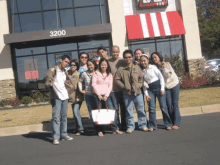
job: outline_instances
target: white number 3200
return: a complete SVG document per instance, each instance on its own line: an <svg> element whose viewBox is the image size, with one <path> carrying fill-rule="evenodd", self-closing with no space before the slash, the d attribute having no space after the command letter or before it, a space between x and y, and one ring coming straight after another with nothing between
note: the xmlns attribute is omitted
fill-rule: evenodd
<svg viewBox="0 0 220 165"><path fill-rule="evenodd" d="M57 31L50 31L50 37L62 36L66 35L66 31L64 30L59 30Z"/></svg>

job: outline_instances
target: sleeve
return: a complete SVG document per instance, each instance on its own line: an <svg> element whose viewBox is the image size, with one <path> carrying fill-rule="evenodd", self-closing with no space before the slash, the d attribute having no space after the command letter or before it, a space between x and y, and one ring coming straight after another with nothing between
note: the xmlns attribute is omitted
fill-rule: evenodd
<svg viewBox="0 0 220 165"><path fill-rule="evenodd" d="M112 90L113 84L113 77L111 73L109 75L109 86L105 94L105 96L109 97L110 94Z"/></svg>
<svg viewBox="0 0 220 165"><path fill-rule="evenodd" d="M125 86L123 82L122 83L121 69L119 68L115 75L115 81L117 85L118 85L120 89L123 89Z"/></svg>
<svg viewBox="0 0 220 165"><path fill-rule="evenodd" d="M139 68L139 73L138 84L141 89L143 87L144 79L143 71L140 69Z"/></svg>
<svg viewBox="0 0 220 165"><path fill-rule="evenodd" d="M162 70L165 77L168 78L172 76L173 71L172 67L169 62L168 62L164 64L165 66L165 68L164 66Z"/></svg>
<svg viewBox="0 0 220 165"><path fill-rule="evenodd" d="M170 70L170 74L176 73L175 72L173 68L169 62L168 61L168 65Z"/></svg>
<svg viewBox="0 0 220 165"><path fill-rule="evenodd" d="M146 86L143 86L143 91L146 96L148 96L148 92Z"/></svg>
<svg viewBox="0 0 220 165"><path fill-rule="evenodd" d="M92 77L92 86L95 94L96 93L99 97L100 94L98 88L97 80L98 78L97 73L95 72Z"/></svg>
<svg viewBox="0 0 220 165"><path fill-rule="evenodd" d="M53 75L52 77L53 73L51 69L49 69L46 74L45 83L46 86L50 86L51 84L52 81L53 83Z"/></svg>
<svg viewBox="0 0 220 165"><path fill-rule="evenodd" d="M85 73L83 73L80 77L78 83L78 87L80 92L82 92L82 84L85 79Z"/></svg>
<svg viewBox="0 0 220 165"><path fill-rule="evenodd" d="M154 71L156 75L160 80L161 87L161 91L164 90L165 90L165 82L163 77L159 69L155 66L154 69Z"/></svg>
<svg viewBox="0 0 220 165"><path fill-rule="evenodd" d="M148 84L147 83L144 78L143 76L143 81L144 81L143 85L144 83L143 87L143 91L146 96L148 96L148 93L147 88L149 88ZM144 72L143 73L144 75Z"/></svg>

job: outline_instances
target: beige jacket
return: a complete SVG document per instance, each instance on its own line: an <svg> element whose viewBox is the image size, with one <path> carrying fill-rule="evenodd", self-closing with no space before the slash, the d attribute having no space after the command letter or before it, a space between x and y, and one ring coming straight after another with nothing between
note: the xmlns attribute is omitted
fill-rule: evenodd
<svg viewBox="0 0 220 165"><path fill-rule="evenodd" d="M68 70L67 73L67 79L65 83L69 96L69 102L70 100L73 104L74 103L78 101L83 101L84 97L85 96L81 93L80 92L77 85L79 80L79 74L76 70L73 74L71 70ZM78 88L75 88L76 87Z"/></svg>
<svg viewBox="0 0 220 165"><path fill-rule="evenodd" d="M164 62L161 68L159 68L164 78L165 82L165 87L168 89L170 89L176 86L179 82L179 80L175 72L169 62Z"/></svg>

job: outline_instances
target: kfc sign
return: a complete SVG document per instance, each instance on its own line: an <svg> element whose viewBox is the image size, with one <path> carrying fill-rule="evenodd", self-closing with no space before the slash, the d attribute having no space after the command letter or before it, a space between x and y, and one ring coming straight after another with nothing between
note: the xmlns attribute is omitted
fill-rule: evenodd
<svg viewBox="0 0 220 165"><path fill-rule="evenodd" d="M159 7L163 7L168 5L168 0L139 0L139 8L144 8Z"/></svg>

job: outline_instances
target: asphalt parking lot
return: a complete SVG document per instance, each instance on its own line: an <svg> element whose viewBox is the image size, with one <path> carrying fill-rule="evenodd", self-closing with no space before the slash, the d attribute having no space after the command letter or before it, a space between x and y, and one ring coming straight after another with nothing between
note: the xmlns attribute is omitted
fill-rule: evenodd
<svg viewBox="0 0 220 165"><path fill-rule="evenodd" d="M156 165L218 165L220 164L219 150L220 146L220 113L212 113L208 114L182 117L182 127L178 130L167 131L161 128L162 121L158 120L159 129L153 132L134 131L132 134L114 135L107 132L104 137L92 136L75 136L71 132L69 135L74 137L74 141L61 141L59 145L56 146L52 144L51 133L33 133L25 135L20 135L5 137L0 137L0 165L12 165L16 164L29 165L45 165L51 164L56 165L65 164L84 165L89 164L116 165L137 165L141 164Z"/></svg>

